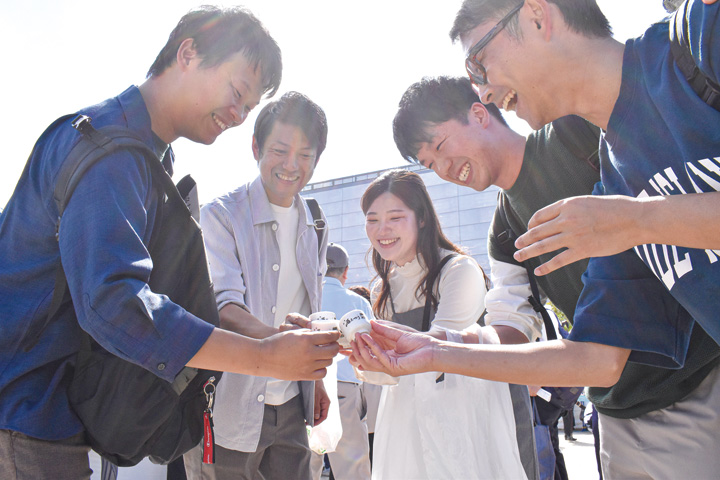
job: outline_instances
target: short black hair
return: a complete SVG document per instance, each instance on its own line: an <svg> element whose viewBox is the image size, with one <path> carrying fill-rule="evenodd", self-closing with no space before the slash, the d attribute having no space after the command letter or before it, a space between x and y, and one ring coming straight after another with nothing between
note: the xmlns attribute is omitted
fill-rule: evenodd
<svg viewBox="0 0 720 480"><path fill-rule="evenodd" d="M200 65L205 68L212 68L221 64L236 53L241 52L253 68L260 69L264 92L270 98L277 92L282 78L282 61L280 48L261 23L249 10L239 6L224 8L206 5L190 11L184 15L171 33L167 42L148 71L147 78L160 75L175 62L178 49L181 43L189 38L193 38L193 45L202 60Z"/></svg>
<svg viewBox="0 0 720 480"><path fill-rule="evenodd" d="M608 38L612 36L612 30L607 19L600 9L595 0L548 0L548 2L557 5L568 27L572 30L588 37ZM498 20L519 4L519 0L464 0L457 14L452 28L449 35L453 42L457 41L481 24L491 20ZM517 36L517 15L508 24L506 28L512 34Z"/></svg>
<svg viewBox="0 0 720 480"><path fill-rule="evenodd" d="M342 277L348 267L346 266L344 267L328 267L325 276L329 276L331 277L338 278Z"/></svg>
<svg viewBox="0 0 720 480"><path fill-rule="evenodd" d="M263 151L266 138L271 132L276 122L299 127L303 132L308 141L316 148L316 164L326 146L328 129L326 115L320 107L306 96L297 92L291 91L284 94L278 99L267 104L259 113L255 123L254 134L260 152Z"/></svg>
<svg viewBox="0 0 720 480"><path fill-rule="evenodd" d="M403 95L399 103L399 107L393 122L393 134L396 145L402 157L409 162L418 163L417 154L423 144L433 141L426 129L435 125L454 119L464 124L468 124L468 113L472 105L480 101L470 82L467 77L457 77L442 76L438 77L426 77L410 86ZM506 126L507 124L498 108L493 104L487 104L486 108L490 114Z"/></svg>

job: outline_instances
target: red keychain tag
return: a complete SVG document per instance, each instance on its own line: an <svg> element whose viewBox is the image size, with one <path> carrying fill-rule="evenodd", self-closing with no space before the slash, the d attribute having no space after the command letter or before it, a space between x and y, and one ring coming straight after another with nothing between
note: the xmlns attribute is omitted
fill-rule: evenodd
<svg viewBox="0 0 720 480"><path fill-rule="evenodd" d="M211 377L204 386L204 390L207 402L207 407L203 413L203 429L204 433L203 438L203 463L208 464L215 464L215 448L212 413L215 389L215 385L214 384L215 378Z"/></svg>
<svg viewBox="0 0 720 480"><path fill-rule="evenodd" d="M208 409L203 413L204 421L203 455L203 463L208 464L215 464L215 448L213 427L212 414Z"/></svg>

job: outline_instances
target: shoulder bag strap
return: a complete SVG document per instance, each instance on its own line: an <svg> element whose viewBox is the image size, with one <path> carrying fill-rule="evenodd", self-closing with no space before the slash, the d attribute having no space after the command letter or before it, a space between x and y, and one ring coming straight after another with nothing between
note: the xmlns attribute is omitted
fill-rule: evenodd
<svg viewBox="0 0 720 480"><path fill-rule="evenodd" d="M671 16L669 28L670 47L673 58L680 71L689 83L693 91L707 104L720 112L720 86L714 81L705 75L696 64L690 49L688 35L689 31L688 27L689 1L685 1Z"/></svg>
<svg viewBox="0 0 720 480"><path fill-rule="evenodd" d="M91 124L91 119L84 115L77 115L71 125L84 136L72 149L63 163L57 178L53 195L58 211L55 236L59 241L59 229L63 213L78 183L84 174L98 161L118 149L132 149L138 151L144 155L152 169L154 178L159 179L170 200L179 200L184 204L169 176L153 151L128 129L120 127L106 127L103 131L112 131L110 137L95 129ZM30 351L37 343L47 326L57 313L67 295L67 280L60 261L56 270L55 284L49 312L41 324L26 336L23 343L24 352Z"/></svg>
<svg viewBox="0 0 720 480"><path fill-rule="evenodd" d="M515 240L519 237L513 230L509 223L503 195L499 192L496 214L494 218L495 225L501 232L495 236L499 247L503 253L511 258L516 251ZM542 304L536 279L532 267L526 262L517 262L526 269L528 279L531 289L531 294L527 299L534 310L541 315L544 323L548 340L553 340L557 338L552 320L546 309Z"/></svg>
<svg viewBox="0 0 720 480"><path fill-rule="evenodd" d="M307 203L313 217L314 223L314 227L318 240L318 254L322 247L323 240L327 230L326 226L326 222L323 220L321 211L318 203L316 199L307 197L304 199Z"/></svg>

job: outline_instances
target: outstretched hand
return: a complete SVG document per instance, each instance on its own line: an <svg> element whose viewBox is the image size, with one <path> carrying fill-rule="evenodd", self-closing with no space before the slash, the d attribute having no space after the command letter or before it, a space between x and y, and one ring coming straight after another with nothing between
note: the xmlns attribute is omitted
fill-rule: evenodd
<svg viewBox="0 0 720 480"><path fill-rule="evenodd" d="M313 332L306 330L291 330L273 335L262 340L261 347L266 354L262 357L266 359L264 366L270 371L262 375L284 380L315 380L322 379L326 373L326 369L332 362L340 348L338 344L339 332L332 331L324 332Z"/></svg>
<svg viewBox="0 0 720 480"><path fill-rule="evenodd" d="M437 341L430 336L415 332L415 333L389 326L388 322L380 323L372 321L372 335L364 334L356 335L356 341L352 342L352 353L349 360L357 369L383 372L392 376L398 376L428 371L432 371L433 355L433 348Z"/></svg>
<svg viewBox="0 0 720 480"><path fill-rule="evenodd" d="M550 260L535 269L535 275L544 275L584 258L614 255L634 247L637 243L633 230L636 224L638 203L635 198L624 196L593 196L589 195L564 199L538 210L529 221L528 231L516 240L515 245L519 249L514 256L515 260L522 261L565 248Z"/></svg>

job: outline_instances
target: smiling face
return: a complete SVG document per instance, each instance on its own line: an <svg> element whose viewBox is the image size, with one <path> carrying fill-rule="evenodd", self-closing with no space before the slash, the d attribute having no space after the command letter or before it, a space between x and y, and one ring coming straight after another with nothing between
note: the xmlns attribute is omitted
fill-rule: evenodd
<svg viewBox="0 0 720 480"><path fill-rule="evenodd" d="M552 78L552 73L549 69L548 53L543 49L549 37L545 33L548 26L544 23L545 17L537 15L527 1L517 14L519 38L515 38L508 28L503 29L476 55L475 60L483 66L486 72L487 85L474 86L482 102L486 104L491 103L507 111L515 111L517 115L527 121L534 129L538 129L554 118L551 113L557 104L559 92L552 89L548 80ZM466 53L494 27L497 21L489 21L481 24L462 37L462 44Z"/></svg>
<svg viewBox="0 0 720 480"><path fill-rule="evenodd" d="M178 58L183 72L185 99L180 113L176 116L180 118L176 127L176 134L199 143L212 144L219 135L226 130L243 123L252 109L259 103L262 95L262 88L260 68L254 69L242 53L237 53L216 67L205 68L200 66L203 57L196 55L191 47L184 51L180 51L185 54Z"/></svg>
<svg viewBox="0 0 720 480"><path fill-rule="evenodd" d="M489 115L483 106L478 103L469 111L467 124L454 119L438 124L427 127L426 132L431 141L422 145L417 154L418 161L424 166L431 169L444 180L480 191L484 190L495 183L497 175L497 169L502 165L497 165L498 159L494 152L494 138L487 130ZM473 110L482 110L480 115L475 114Z"/></svg>
<svg viewBox="0 0 720 480"><path fill-rule="evenodd" d="M315 146L310 143L300 127L276 121L261 148L255 137L253 137L253 152L258 164L263 185L269 200L273 204L284 207L292 206L293 199L311 179L316 163L317 155Z"/></svg>
<svg viewBox="0 0 720 480"><path fill-rule="evenodd" d="M401 267L412 260L417 256L418 224L415 213L401 199L389 192L385 192L377 197L371 204L366 214L366 233L373 247L384 260L394 262Z"/></svg>

